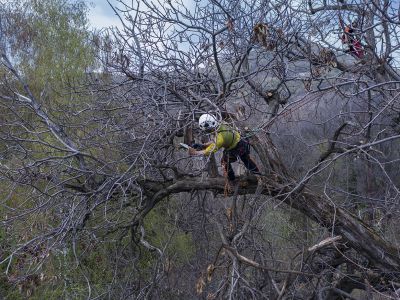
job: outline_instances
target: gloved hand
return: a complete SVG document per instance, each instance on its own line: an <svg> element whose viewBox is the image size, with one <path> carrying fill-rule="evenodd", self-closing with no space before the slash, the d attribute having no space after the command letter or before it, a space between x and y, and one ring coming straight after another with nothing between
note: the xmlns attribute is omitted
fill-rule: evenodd
<svg viewBox="0 0 400 300"><path fill-rule="evenodd" d="M195 148L190 147L188 150L188 154L191 155L197 155L197 150L193 149Z"/></svg>

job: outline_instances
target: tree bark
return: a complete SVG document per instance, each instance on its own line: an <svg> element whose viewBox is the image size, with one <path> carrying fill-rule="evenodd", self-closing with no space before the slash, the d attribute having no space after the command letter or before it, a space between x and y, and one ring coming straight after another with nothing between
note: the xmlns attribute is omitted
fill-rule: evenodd
<svg viewBox="0 0 400 300"><path fill-rule="evenodd" d="M290 197L285 196L295 188L295 185L288 185L277 183L273 178L265 178L262 194L272 197L277 201L283 202L304 214L322 226L331 230L334 235L341 235L347 245L366 257L369 261L371 269L376 269L377 273L381 276L394 279L398 279L400 274L400 250L383 239L370 227L356 216L348 211L337 206L329 200L314 193L306 188L299 194L295 194ZM159 202L169 195L184 192L190 192L194 190L208 190L213 191L218 194L224 194L225 181L223 177L201 179L190 177L184 177L179 180L170 182L154 194L151 204L147 209L147 212ZM257 187L257 180L253 177L242 177L241 181L246 188L239 188L238 194L253 194ZM145 216L146 212L142 211L141 217Z"/></svg>

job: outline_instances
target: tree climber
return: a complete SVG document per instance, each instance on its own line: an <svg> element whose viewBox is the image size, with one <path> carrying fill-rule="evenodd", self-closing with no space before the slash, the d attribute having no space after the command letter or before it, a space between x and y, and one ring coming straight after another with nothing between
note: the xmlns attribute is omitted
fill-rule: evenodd
<svg viewBox="0 0 400 300"><path fill-rule="evenodd" d="M363 46L362 45L358 38L356 37L355 30L358 26L358 22L354 21L351 25L346 25L344 28L344 32L341 37L342 42L343 44L347 44L349 48L347 52L349 52L353 55L360 59L363 58L364 54Z"/></svg>
<svg viewBox="0 0 400 300"><path fill-rule="evenodd" d="M203 114L199 120L199 126L202 131L215 134L215 140L204 144L195 144L188 150L190 155L203 155L207 156L217 151L221 148L224 148L221 163L225 174L231 182L235 180L235 175L231 163L237 161L238 156L242 161L247 169L254 174L260 175L259 169L250 156L250 146L249 142L242 138L241 139L240 133L236 130L223 123L220 124L214 116L209 114Z"/></svg>

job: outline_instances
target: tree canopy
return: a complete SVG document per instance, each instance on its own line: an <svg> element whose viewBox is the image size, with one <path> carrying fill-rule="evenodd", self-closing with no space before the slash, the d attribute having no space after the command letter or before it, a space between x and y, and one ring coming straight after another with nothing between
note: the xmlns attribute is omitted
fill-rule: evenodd
<svg viewBox="0 0 400 300"><path fill-rule="evenodd" d="M399 9L394 0L251 1L120 1L109 9L120 17L121 27L93 33L87 27L87 4L83 1L46 0L14 2L1 8L1 16L0 155L0 241L0 293L11 299L23 297L81 299L393 299L400 297L399 191L399 41L398 37ZM198 118L202 113L210 113L239 131L251 144L251 151L263 175L257 178L237 163L238 182L230 188L221 169L220 152L207 157L191 157L178 143L206 142L213 137L199 131Z"/></svg>

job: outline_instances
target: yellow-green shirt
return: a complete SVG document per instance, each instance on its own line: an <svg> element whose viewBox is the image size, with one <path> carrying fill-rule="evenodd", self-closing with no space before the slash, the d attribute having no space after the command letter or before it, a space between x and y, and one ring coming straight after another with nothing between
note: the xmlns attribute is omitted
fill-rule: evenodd
<svg viewBox="0 0 400 300"><path fill-rule="evenodd" d="M209 155L217 151L221 148L228 150L235 148L240 140L240 133L235 130L224 124L221 124L218 129L217 129L215 142L210 144L204 151L204 155Z"/></svg>

